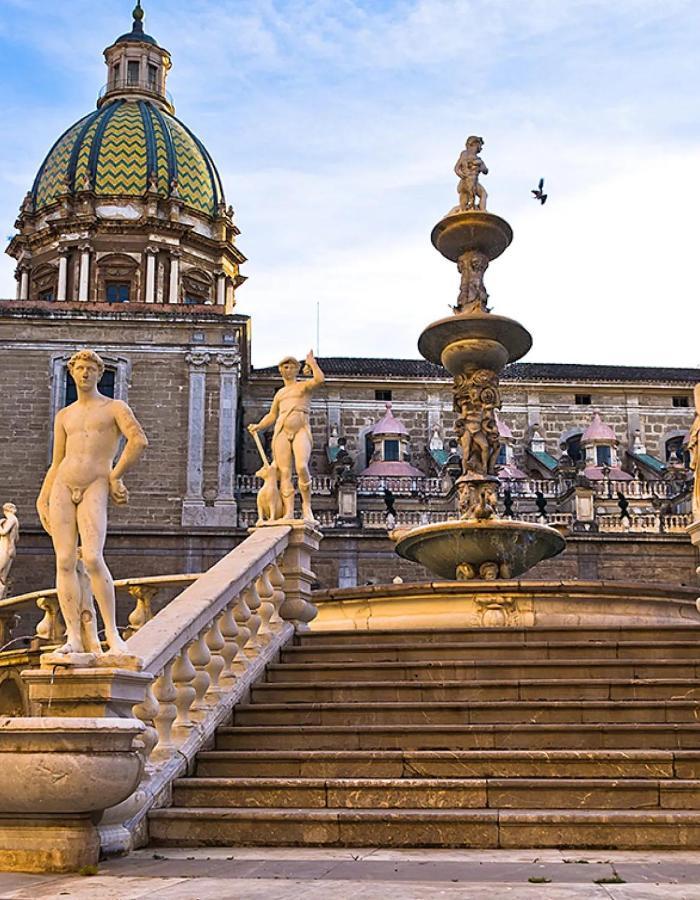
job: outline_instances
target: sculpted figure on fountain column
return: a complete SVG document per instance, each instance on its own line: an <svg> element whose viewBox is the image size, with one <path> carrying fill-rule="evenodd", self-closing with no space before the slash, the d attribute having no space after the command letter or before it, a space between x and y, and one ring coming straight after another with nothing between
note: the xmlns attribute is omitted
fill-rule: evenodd
<svg viewBox="0 0 700 900"><path fill-rule="evenodd" d="M274 424L272 443L272 457L280 478L280 490L283 507L283 519L294 519L294 488L292 479L293 465L296 469L302 505L302 518L310 523L314 521L311 505L311 476L309 467L312 449L312 437L309 423L312 391L324 383L325 377L310 350L305 359L305 371L310 371L312 378L303 381L297 380L302 366L295 357L285 357L278 366L284 385L275 395L269 413L258 422L248 425L249 432L254 435Z"/></svg>
<svg viewBox="0 0 700 900"><path fill-rule="evenodd" d="M455 376L455 409L460 415L456 423L462 449L462 465L464 474L494 475L500 445L495 410L500 407L500 399L498 387L498 377L495 372L487 369L479 369L470 373Z"/></svg>
<svg viewBox="0 0 700 900"><path fill-rule="evenodd" d="M691 427L688 442L688 447L690 454L690 464L694 477L692 500L692 516L693 522L700 522L700 383L695 385L694 392L694 398L696 413L695 419Z"/></svg>
<svg viewBox="0 0 700 900"><path fill-rule="evenodd" d="M0 521L0 601L6 596L10 569L14 561L16 553L16 547L19 537L19 522L16 514L18 508L12 503L8 502L3 505L4 516Z"/></svg>
<svg viewBox="0 0 700 900"><path fill-rule="evenodd" d="M479 156L484 144L483 139L477 136L470 136L466 142L466 148L461 153L455 166L455 172L460 180L458 185L459 207L460 211L475 210L486 211L487 192L479 182L479 176L488 174L488 169Z"/></svg>
<svg viewBox="0 0 700 900"><path fill-rule="evenodd" d="M57 413L54 430L53 458L37 500L37 508L43 527L51 537L56 555L56 584L59 603L66 627L67 641L57 652L61 655L93 651L91 635L95 614L91 598L86 598L78 569L80 541L80 557L104 621L107 645L112 653L124 653L128 650L116 627L114 584L103 557L107 523L107 507L109 498L119 505L128 503L128 492L121 477L138 461L148 443L141 426L126 403L103 396L96 388L104 370L103 360L93 350L82 350L72 355L67 368L76 385L78 399ZM117 463L113 464L122 435L127 441ZM85 609L87 602L93 609Z"/></svg>
<svg viewBox="0 0 700 900"><path fill-rule="evenodd" d="M460 289L457 305L454 310L463 313L487 312L488 295L483 283L483 278L489 262L487 256L478 250L469 250L460 256L457 265L461 276Z"/></svg>

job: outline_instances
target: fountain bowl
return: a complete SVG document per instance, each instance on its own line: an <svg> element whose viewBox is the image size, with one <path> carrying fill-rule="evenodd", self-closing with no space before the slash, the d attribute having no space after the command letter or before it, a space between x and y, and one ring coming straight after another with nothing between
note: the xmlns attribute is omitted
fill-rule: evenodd
<svg viewBox="0 0 700 900"><path fill-rule="evenodd" d="M489 368L499 372L507 362L513 362L525 355L531 349L532 339L528 331L516 321L506 317L485 312L459 313L434 322L427 326L419 338L418 349L423 357L437 364L441 364L454 375L476 368Z"/></svg>
<svg viewBox="0 0 700 900"><path fill-rule="evenodd" d="M543 560L557 555L564 550L566 543L561 534L553 528L545 525L514 520L496 518L481 520L457 520L419 526L402 535L396 545L396 552L404 558L422 565L431 572L447 580L455 580L458 565L468 563L478 568L482 563L493 562L509 566L509 578L517 578Z"/></svg>
<svg viewBox="0 0 700 900"><path fill-rule="evenodd" d="M485 254L491 261L502 254L512 241L513 233L511 227L505 220L494 214L477 210L462 211L456 208L440 220L433 229L431 236L432 243L443 256L455 263L463 253L469 250L476 250Z"/></svg>

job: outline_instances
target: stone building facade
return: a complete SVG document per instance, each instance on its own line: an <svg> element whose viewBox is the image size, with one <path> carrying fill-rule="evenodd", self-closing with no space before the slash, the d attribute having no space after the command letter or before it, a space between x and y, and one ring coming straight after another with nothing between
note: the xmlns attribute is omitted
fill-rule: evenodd
<svg viewBox="0 0 700 900"><path fill-rule="evenodd" d="M2 420L6 427L5 451L0 457L0 500L18 504L23 536L13 574L15 595L53 584L53 557L33 506L50 458L54 414L73 398L66 362L79 347L94 347L107 362L102 392L129 401L149 436L149 450L129 478L130 506L111 509L107 557L116 578L203 570L244 537L255 520L257 451L244 426L261 418L280 384L277 369L251 369L249 319L234 309L244 256L235 244L239 233L214 163L203 144L177 117L165 85L172 58L143 28L143 11L136 7L132 29L105 50L108 78L95 109L69 128L50 149L22 205L9 252L17 264L17 296L0 301L0 349L3 365ZM693 417L691 392L700 370L533 364L512 365L503 376L501 424L503 459L515 515L544 517L568 532L568 551L534 571L535 578L568 577L691 581L694 555L683 530L688 501L682 444ZM326 535L316 565L321 587L427 577L418 567L397 558L387 534L387 489L394 500L399 525L455 515L450 489L456 459L451 381L442 368L420 360L321 359L327 378L312 403L314 506ZM583 446L595 412L615 437L610 449L624 474L611 480L604 440ZM581 483L580 470L590 449L600 477ZM548 504L545 513L536 505L540 494ZM618 493L629 503L623 516Z"/></svg>

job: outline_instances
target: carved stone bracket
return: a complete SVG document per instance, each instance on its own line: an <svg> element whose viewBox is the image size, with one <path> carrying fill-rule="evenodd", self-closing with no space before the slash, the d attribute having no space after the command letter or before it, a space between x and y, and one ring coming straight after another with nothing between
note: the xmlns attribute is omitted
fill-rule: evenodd
<svg viewBox="0 0 700 900"><path fill-rule="evenodd" d="M205 351L193 351L185 354L185 360L191 367L196 368L202 367L208 365L211 361L212 358L210 353Z"/></svg>

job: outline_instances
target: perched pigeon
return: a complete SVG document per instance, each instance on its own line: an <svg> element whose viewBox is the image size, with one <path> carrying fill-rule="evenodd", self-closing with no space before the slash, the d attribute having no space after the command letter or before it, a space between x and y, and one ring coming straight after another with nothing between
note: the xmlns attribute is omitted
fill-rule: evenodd
<svg viewBox="0 0 700 900"><path fill-rule="evenodd" d="M539 182L537 190L532 190L531 192L534 196L534 198L540 201L543 206L547 199L547 194L543 193L544 184L544 180L542 177Z"/></svg>

